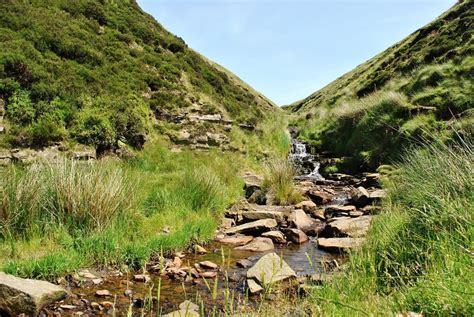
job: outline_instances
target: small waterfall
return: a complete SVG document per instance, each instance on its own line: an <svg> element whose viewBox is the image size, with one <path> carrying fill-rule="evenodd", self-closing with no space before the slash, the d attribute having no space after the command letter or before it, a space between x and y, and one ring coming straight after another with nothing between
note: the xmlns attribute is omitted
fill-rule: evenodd
<svg viewBox="0 0 474 317"><path fill-rule="evenodd" d="M298 172L302 174L299 176L301 176L315 180L325 180L319 173L320 163L317 161L315 156L307 153L306 144L296 139L292 139L292 150L289 156L289 160L293 162Z"/></svg>

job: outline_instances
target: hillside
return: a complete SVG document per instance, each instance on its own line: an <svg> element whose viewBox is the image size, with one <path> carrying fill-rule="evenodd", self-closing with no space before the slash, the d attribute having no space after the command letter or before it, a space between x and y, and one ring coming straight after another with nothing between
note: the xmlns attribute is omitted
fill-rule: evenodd
<svg viewBox="0 0 474 317"><path fill-rule="evenodd" d="M251 128L267 114L276 110L274 104L224 68L206 59L188 47L185 42L167 31L149 15L143 12L135 1L123 0L110 1L64 0L29 1L7 0L0 4L0 100L2 116L0 139L0 148L25 147L42 147L60 143L67 147L83 144L94 146L99 153L115 149L125 144L134 148L142 148L147 139L154 134L165 134L175 142L196 143L195 138L205 129L212 140L201 146L229 143L228 136L232 122L235 127Z"/></svg>
<svg viewBox="0 0 474 317"><path fill-rule="evenodd" d="M374 168L395 158L408 146L418 141L429 139L434 132L442 133L444 139L451 139L455 134L453 130L469 133L472 128L473 87L474 59L472 55L474 44L473 35L474 1L464 0L459 2L439 18L373 58L354 69L305 99L286 107L287 111L293 114L293 122L300 127L300 137L316 146L319 150L331 152L336 157L351 157L349 167L354 168Z"/></svg>

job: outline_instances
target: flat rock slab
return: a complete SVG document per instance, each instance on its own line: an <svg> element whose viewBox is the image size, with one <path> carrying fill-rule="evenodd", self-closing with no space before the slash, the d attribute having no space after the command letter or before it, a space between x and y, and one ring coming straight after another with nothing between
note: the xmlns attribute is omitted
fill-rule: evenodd
<svg viewBox="0 0 474 317"><path fill-rule="evenodd" d="M43 281L28 279L24 279L20 278L0 272L0 311L3 311L12 316L16 316L22 314L22 313L33 316L37 315L43 307L63 298L68 294L66 292L62 287Z"/></svg>
<svg viewBox="0 0 474 317"><path fill-rule="evenodd" d="M297 229L289 229L286 231L286 235L289 241L290 241L297 244L302 244L308 241L309 239L307 235L301 230Z"/></svg>
<svg viewBox="0 0 474 317"><path fill-rule="evenodd" d="M366 236L367 232L369 229L372 218L372 216L362 216L355 218L346 218L348 217L340 218L335 218L335 220L328 223L321 234L322 237L350 237L355 238L362 237Z"/></svg>
<svg viewBox="0 0 474 317"><path fill-rule="evenodd" d="M227 236L223 238L216 240L219 242L223 244L225 244L237 246L241 246L247 244L253 240L255 238L251 236L240 235L236 235L234 236Z"/></svg>
<svg viewBox="0 0 474 317"><path fill-rule="evenodd" d="M264 232L269 231L273 228L277 227L278 223L275 219L261 219L263 220L259 220L248 223L243 224L229 229L225 231L226 234L245 233L254 234L258 234Z"/></svg>
<svg viewBox="0 0 474 317"><path fill-rule="evenodd" d="M303 210L299 209L295 210L288 218L289 223L290 222L292 226L303 231L306 231L312 228L314 224L314 220L306 214Z"/></svg>
<svg viewBox="0 0 474 317"><path fill-rule="evenodd" d="M274 245L272 240L269 238L262 237L258 237L253 240L253 241L246 245L238 247L235 248L235 250L247 251L256 252L263 252L270 251L274 249Z"/></svg>
<svg viewBox="0 0 474 317"><path fill-rule="evenodd" d="M344 238L320 238L317 240L319 248L330 252L334 252L339 253L352 249L360 247L365 240L364 238L351 238L348 237Z"/></svg>
<svg viewBox="0 0 474 317"><path fill-rule="evenodd" d="M275 253L271 253L266 255L259 259L255 265L247 271L247 279L253 279L261 285L266 285L284 280L292 277L296 277L296 273L292 270L290 266Z"/></svg>
<svg viewBox="0 0 474 317"><path fill-rule="evenodd" d="M199 317L200 315L199 313L195 311L183 310L179 310L166 314L167 315L163 315L163 317Z"/></svg>
<svg viewBox="0 0 474 317"><path fill-rule="evenodd" d="M263 237L270 238L275 243L282 244L286 243L286 239L284 235L281 231L275 230L276 231L271 231L263 233L262 236Z"/></svg>
<svg viewBox="0 0 474 317"><path fill-rule="evenodd" d="M283 218L283 214L281 211L267 210L248 210L250 211L246 211L242 212L242 216L245 222L246 221L252 221L266 219L274 219L278 222L282 222Z"/></svg>

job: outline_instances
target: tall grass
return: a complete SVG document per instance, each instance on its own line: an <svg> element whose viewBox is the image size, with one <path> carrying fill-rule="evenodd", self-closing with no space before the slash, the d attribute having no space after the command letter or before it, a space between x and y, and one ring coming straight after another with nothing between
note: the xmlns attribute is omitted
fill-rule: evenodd
<svg viewBox="0 0 474 317"><path fill-rule="evenodd" d="M294 187L294 178L296 175L295 169L292 163L287 160L270 159L265 165L264 189L274 194L277 203L284 205L297 203L301 200L301 196L297 192Z"/></svg>
<svg viewBox="0 0 474 317"><path fill-rule="evenodd" d="M474 290L472 283L474 276L474 256L472 252L474 237L473 214L474 206L474 149L471 141L451 146L436 144L408 153L396 172L384 184L389 193L389 198L384 202L383 212L375 221L370 231L366 245L361 251L351 254L349 267L345 275L329 283L313 292L307 301L324 315L364 315L360 313L385 314L389 311L394 312L418 311L426 315L472 315L474 308L473 300Z"/></svg>

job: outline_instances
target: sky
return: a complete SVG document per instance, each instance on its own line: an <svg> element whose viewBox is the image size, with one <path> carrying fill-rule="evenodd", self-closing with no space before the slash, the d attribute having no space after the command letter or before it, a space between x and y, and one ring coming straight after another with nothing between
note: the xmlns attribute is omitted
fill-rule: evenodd
<svg viewBox="0 0 474 317"><path fill-rule="evenodd" d="M230 70L280 106L292 103L308 96L350 70L394 44L434 19L453 5L456 0L137 0L142 9L151 14L169 31L183 38L190 47Z"/></svg>

